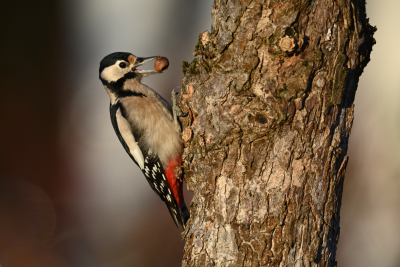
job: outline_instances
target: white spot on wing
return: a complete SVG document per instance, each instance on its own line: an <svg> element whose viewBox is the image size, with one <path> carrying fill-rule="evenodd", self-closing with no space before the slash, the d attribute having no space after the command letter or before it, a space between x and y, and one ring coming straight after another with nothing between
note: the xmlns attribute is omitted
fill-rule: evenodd
<svg viewBox="0 0 400 267"><path fill-rule="evenodd" d="M166 197L169 202L172 202L171 199L170 195L166 195L168 196Z"/></svg>

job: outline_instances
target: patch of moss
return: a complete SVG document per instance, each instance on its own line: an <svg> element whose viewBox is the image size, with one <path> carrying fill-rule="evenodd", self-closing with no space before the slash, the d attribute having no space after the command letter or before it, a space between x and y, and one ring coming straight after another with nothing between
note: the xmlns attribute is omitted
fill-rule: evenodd
<svg viewBox="0 0 400 267"><path fill-rule="evenodd" d="M195 47L195 51L203 51L204 49L204 47L201 41L199 40Z"/></svg>
<svg viewBox="0 0 400 267"><path fill-rule="evenodd" d="M187 70L190 65L187 61L182 61L182 68L183 74L185 74Z"/></svg>
<svg viewBox="0 0 400 267"><path fill-rule="evenodd" d="M199 70L197 68L197 59L196 60L195 58L189 66L189 73L193 75L199 74Z"/></svg>
<svg viewBox="0 0 400 267"><path fill-rule="evenodd" d="M195 75L200 73L198 69L197 70L198 64L197 59L195 59L190 63L189 63L186 61L182 61L182 69L184 76L187 73Z"/></svg>

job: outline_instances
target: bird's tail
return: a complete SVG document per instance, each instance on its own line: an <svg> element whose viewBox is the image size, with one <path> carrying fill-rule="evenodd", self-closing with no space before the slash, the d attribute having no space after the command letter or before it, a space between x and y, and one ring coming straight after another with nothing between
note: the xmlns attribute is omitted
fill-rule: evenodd
<svg viewBox="0 0 400 267"><path fill-rule="evenodd" d="M174 199L173 203L165 202L166 203L170 214L178 228L181 226L185 229L186 223L190 217L190 213L184 201L181 201L181 202L178 210L178 206L175 200Z"/></svg>
<svg viewBox="0 0 400 267"><path fill-rule="evenodd" d="M187 222L190 217L190 213L184 201L182 201L179 208L180 208L180 210L182 221L183 225L182 223L183 228L185 228Z"/></svg>

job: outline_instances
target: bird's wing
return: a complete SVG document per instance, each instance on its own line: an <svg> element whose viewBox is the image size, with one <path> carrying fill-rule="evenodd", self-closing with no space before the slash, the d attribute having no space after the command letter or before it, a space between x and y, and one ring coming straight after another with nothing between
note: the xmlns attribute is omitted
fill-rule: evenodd
<svg viewBox="0 0 400 267"><path fill-rule="evenodd" d="M110 112L112 124L119 139L126 151L129 155L140 168L149 184L153 190L161 199L166 205L176 225L185 225L184 215L178 205L173 195L168 182L166 178L164 169L162 164L158 157L151 152L140 148L138 144L140 137L137 132L134 134L128 121L124 116L125 113L122 106L118 103L110 106Z"/></svg>
<svg viewBox="0 0 400 267"><path fill-rule="evenodd" d="M126 151L129 155L140 168L142 171L144 168L144 158L143 153L138 145L138 142L140 137L138 136L135 137L133 133L129 123L122 114L121 110L121 106L118 101L116 104L110 106L110 112L112 124L115 131L119 139Z"/></svg>

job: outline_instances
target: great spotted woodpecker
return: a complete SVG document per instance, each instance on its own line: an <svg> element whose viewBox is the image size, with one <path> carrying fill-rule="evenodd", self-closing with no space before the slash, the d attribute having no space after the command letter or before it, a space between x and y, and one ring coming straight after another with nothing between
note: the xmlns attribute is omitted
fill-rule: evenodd
<svg viewBox="0 0 400 267"><path fill-rule="evenodd" d="M140 58L130 53L116 52L105 57L100 61L99 76L110 98L110 112L112 125L121 143L133 161L138 165L152 188L166 205L176 225L185 227L190 215L183 198L182 183L175 175L175 166L180 165L182 145L179 129L172 113L172 109L168 102L152 89L141 83L142 78L152 74L161 73L153 70L141 70L136 68L144 63L157 58L156 57Z"/></svg>

